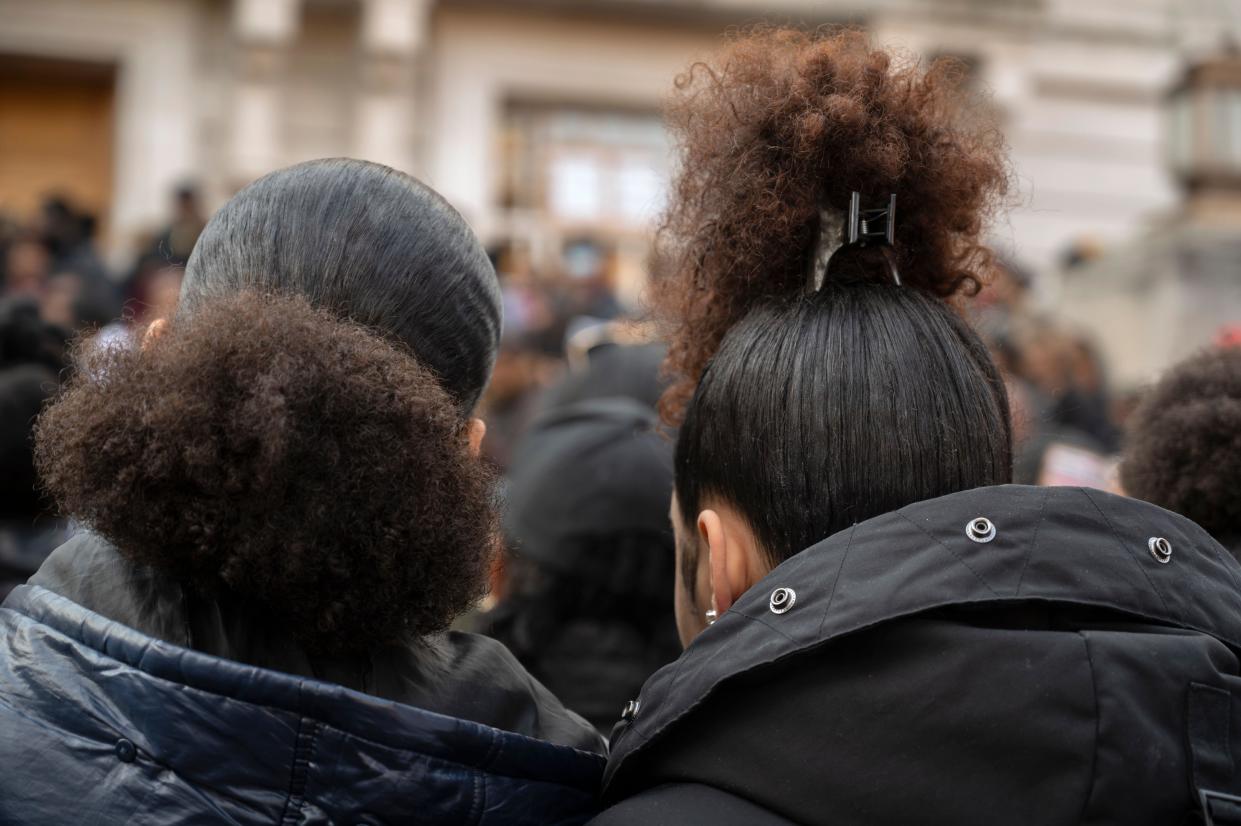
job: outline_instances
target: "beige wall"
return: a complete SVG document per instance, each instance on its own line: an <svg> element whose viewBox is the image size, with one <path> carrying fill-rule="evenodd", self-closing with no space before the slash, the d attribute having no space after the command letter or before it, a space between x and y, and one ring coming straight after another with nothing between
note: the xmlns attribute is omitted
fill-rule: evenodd
<svg viewBox="0 0 1241 826"><path fill-rule="evenodd" d="M659 110L675 75L720 42L716 32L606 21L566 20L549 15L441 7L433 17L426 72L430 86L425 173L429 181L463 211L485 237L498 231L492 208L498 176L495 140L497 121L506 97L578 104L599 104Z"/></svg>
<svg viewBox="0 0 1241 826"><path fill-rule="evenodd" d="M313 155L343 154L369 156L408 168L444 192L489 239L509 231L496 208L498 122L507 99L658 109L678 72L717 46L730 9L741 19L754 19L757 7L805 18L811 6L820 18L867 19L882 41L922 54L954 53L975 57L1006 123L1018 184L1018 208L994 230L997 243L1046 273L1069 242L1084 235L1114 245L1140 234L1177 202L1162 157L1162 94L1181 61L1179 41L1207 41L1219 31L1204 23L1205 3L1187 0L1173 20L1166 0L1051 0L993 3L958 0L772 0L712 0L698 25L689 2L677 19L643 15L638 1L629 15L552 14L517 4L423 0L360 0L335 28L323 13L303 14L303 0L0 0L0 51L107 61L117 64L111 239L119 259L137 234L163 219L171 186L186 175L204 181L212 206L261 171ZM246 73L265 46L236 19L239 2L257 14L277 10L276 64L295 74L267 87ZM375 86L367 83L390 69L397 78Z"/></svg>
<svg viewBox="0 0 1241 826"><path fill-rule="evenodd" d="M1086 235L1105 244L1123 243L1149 219L1172 206L1177 198L1163 165L1162 98L1179 60L1149 0L1133 0L1131 20L1120 14L1122 7L1107 0L1051 4L1034 13L992 19L984 25L914 13L879 17L874 26L881 40L924 54L947 53L976 58L981 76L1003 118L1014 172L1014 209L992 231L996 245L1039 272L1054 272L1059 254L1073 241ZM1049 284L1052 300L1057 283Z"/></svg>

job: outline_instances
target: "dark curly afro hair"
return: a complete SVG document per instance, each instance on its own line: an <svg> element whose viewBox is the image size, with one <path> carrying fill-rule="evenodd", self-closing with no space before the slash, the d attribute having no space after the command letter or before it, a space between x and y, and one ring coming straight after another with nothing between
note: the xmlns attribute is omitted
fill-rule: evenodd
<svg viewBox="0 0 1241 826"><path fill-rule="evenodd" d="M470 455L463 416L432 373L406 351L362 327L311 308L304 300L245 294L202 303L144 348L78 345L76 377L36 424L36 457L43 482L61 509L109 539L130 559L165 570L185 585L207 595L229 595L261 611L315 652L348 652L413 638L445 627L483 593L495 542L491 480L483 465Z"/></svg>
<svg viewBox="0 0 1241 826"><path fill-rule="evenodd" d="M885 201L890 192L897 195L895 252L904 284L943 298L975 289L990 276L991 255L981 241L985 219L1003 200L1009 182L1002 135L962 86L965 73L959 61L939 60L928 68L873 47L865 34L854 30L827 30L814 33L782 29L759 29L741 33L712 64L697 63L678 79L668 118L683 155L659 235L659 254L671 273L655 283L653 306L666 323L671 346L665 369L675 381L661 403L665 418L675 422L725 333L757 303L803 293L823 210L847 213L851 191L859 191L867 201Z"/></svg>
<svg viewBox="0 0 1241 826"><path fill-rule="evenodd" d="M1241 555L1241 347L1233 347L1197 355L1173 368L1151 389L1131 417L1120 470L1120 480L1127 494L1153 503L1194 520L1236 554Z"/></svg>

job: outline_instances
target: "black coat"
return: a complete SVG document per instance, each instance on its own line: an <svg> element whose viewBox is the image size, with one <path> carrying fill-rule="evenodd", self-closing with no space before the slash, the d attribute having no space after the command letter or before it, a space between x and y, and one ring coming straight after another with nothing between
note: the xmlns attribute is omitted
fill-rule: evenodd
<svg viewBox="0 0 1241 826"><path fill-rule="evenodd" d="M1085 489L1007 486L963 492L903 508L832 536L781 564L644 686L636 714L618 730L605 779L606 812L591 822L599 826L679 824L868 824L1180 824L1196 807L1201 791L1241 796L1241 565L1193 522L1149 504ZM1241 807L1213 795L1217 823L1241 823ZM990 519L996 534L988 543L970 538L966 526L979 517ZM787 612L774 613L769 599L781 587L797 595Z"/></svg>

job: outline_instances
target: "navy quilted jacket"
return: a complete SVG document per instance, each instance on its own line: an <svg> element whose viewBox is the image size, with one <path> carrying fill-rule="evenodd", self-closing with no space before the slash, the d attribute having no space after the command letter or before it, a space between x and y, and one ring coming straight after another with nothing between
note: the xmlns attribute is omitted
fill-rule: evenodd
<svg viewBox="0 0 1241 826"><path fill-rule="evenodd" d="M336 685L249 666L170 645L109 620L39 586L21 586L0 606L0 824L47 824L450 824L571 826L591 817L603 761L599 756L365 695Z"/></svg>

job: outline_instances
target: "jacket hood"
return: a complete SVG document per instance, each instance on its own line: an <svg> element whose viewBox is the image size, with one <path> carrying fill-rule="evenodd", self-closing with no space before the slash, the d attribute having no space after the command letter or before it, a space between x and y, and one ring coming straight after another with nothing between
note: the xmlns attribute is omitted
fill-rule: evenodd
<svg viewBox="0 0 1241 826"><path fill-rule="evenodd" d="M365 695L336 685L265 670L191 651L148 637L38 586L21 586L0 607L0 772L0 822L32 824L65 822L70 805L81 822L206 823L363 823L578 824L590 817L603 761L600 756Z"/></svg>
<svg viewBox="0 0 1241 826"><path fill-rule="evenodd" d="M29 582L66 598L84 608L153 638L215 657L342 686L378 698L569 747L604 753L607 744L587 722L574 714L533 677L500 642L480 635L453 631L431 634L407 643L390 644L339 655L315 654L304 647L283 623L276 622L257 608L222 595L206 596L184 587L168 574L150 566L133 563L106 540L88 531L78 534L52 553Z"/></svg>
<svg viewBox="0 0 1241 826"><path fill-rule="evenodd" d="M1147 503L1088 489L1009 486L971 490L919 503L867 521L828 538L779 565L688 647L680 659L656 673L645 685L632 718L618 729L605 781L610 798L623 793L644 761L642 756L677 738L667 736L703 708L738 684L749 687L749 701L777 705L796 722L798 711L781 705L780 684L762 683L764 674L783 673L791 686L809 655L833 642L862 638L860 633L949 609L969 611L1047 606L1089 609L1170 630L1173 644L1215 646L1198 659L1219 686L1232 687L1236 651L1241 650L1241 565L1194 522ZM1120 633L1107 638L1120 663L1150 661L1160 649L1148 639L1136 648ZM922 706L924 715L938 713L905 674L895 685L896 705ZM949 674L948 686L988 680L985 671ZM1050 686L1056 669L1031 670L1027 661L1022 679L1029 685L1032 672ZM1174 703L1183 713L1185 683L1176 686ZM956 638L941 637L939 651L950 652ZM714 726L727 729L732 723L716 714ZM847 699L865 706L865 693ZM763 756L750 754L757 772ZM1083 643L1073 631L1077 652Z"/></svg>

